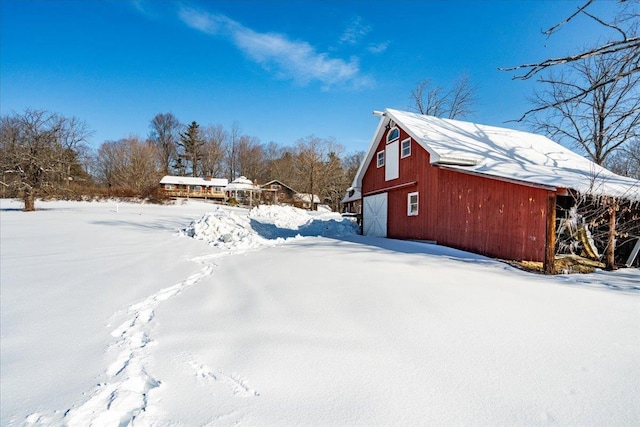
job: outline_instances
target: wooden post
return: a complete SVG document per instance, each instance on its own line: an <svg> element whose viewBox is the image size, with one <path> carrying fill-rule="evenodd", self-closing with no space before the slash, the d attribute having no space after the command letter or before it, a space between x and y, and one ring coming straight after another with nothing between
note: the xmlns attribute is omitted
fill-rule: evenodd
<svg viewBox="0 0 640 427"><path fill-rule="evenodd" d="M549 193L547 203L546 228L545 254L544 265L544 273L550 275L556 274L555 265L556 228L556 193Z"/></svg>
<svg viewBox="0 0 640 427"><path fill-rule="evenodd" d="M606 259L605 270L616 270L615 261L616 231L616 216L617 200L613 198L608 198L607 202L608 206L609 219L608 242L606 252Z"/></svg>

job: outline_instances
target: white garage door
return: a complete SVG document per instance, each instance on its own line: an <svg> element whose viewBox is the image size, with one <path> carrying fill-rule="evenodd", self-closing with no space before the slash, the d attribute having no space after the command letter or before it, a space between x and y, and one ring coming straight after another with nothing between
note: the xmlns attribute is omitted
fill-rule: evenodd
<svg viewBox="0 0 640 427"><path fill-rule="evenodd" d="M363 235L368 236L386 237L387 233L387 193L377 194L378 195L368 196L363 198Z"/></svg>

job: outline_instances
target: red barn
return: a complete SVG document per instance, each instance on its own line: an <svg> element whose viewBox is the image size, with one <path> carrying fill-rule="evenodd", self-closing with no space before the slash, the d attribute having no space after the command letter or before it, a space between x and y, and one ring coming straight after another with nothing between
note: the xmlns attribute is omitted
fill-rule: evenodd
<svg viewBox="0 0 640 427"><path fill-rule="evenodd" d="M383 112L373 112L381 118L369 148L353 183L362 193L363 234L401 239L425 240L497 258L553 262L556 224L556 205L575 191L639 197L639 181L616 175L545 137L525 132L387 109Z"/></svg>

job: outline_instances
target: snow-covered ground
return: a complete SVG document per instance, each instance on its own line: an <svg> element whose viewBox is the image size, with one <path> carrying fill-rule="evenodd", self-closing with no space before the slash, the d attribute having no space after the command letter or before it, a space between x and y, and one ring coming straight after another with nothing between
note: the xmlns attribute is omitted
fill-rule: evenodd
<svg viewBox="0 0 640 427"><path fill-rule="evenodd" d="M545 425L598 426L640 426L640 272L636 269L550 277L526 273L487 258L439 246L359 236L352 223L331 212L310 213L290 208L262 207L253 210L226 208L200 202L161 206L106 202L37 202L38 212L23 213L19 202L0 200L1 425L156 426L322 426L391 425L498 426Z"/></svg>

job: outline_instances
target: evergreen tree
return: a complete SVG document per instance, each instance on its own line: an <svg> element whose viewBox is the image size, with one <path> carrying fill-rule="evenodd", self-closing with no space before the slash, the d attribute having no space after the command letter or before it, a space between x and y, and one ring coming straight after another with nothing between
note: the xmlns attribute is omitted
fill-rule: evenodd
<svg viewBox="0 0 640 427"><path fill-rule="evenodd" d="M191 175L197 177L199 173L199 163L202 157L202 151L205 141L198 124L194 121L188 126L185 132L181 132L178 144L181 150L178 161L179 164L184 164L185 168L185 174L188 167L191 166Z"/></svg>

